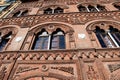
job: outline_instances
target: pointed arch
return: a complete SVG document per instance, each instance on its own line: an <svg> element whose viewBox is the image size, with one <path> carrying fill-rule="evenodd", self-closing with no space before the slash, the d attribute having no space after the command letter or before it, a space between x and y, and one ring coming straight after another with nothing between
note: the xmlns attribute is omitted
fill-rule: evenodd
<svg viewBox="0 0 120 80"><path fill-rule="evenodd" d="M113 22L109 21L100 21L92 23L86 28L88 32L91 36L96 37L92 35L95 34L101 46L101 47L106 48L106 47L109 48L120 47L120 37L119 39L120 35L120 31L119 28L120 24L118 23Z"/></svg>
<svg viewBox="0 0 120 80"><path fill-rule="evenodd" d="M31 44L28 45L30 45L29 49L33 49L33 50L35 49L30 47L33 47L36 41L35 42L36 37L39 32L42 32L43 28L46 32L47 34L48 32L48 36L43 40L45 43L48 39L48 43L46 44L47 46L48 47L44 49L50 50L48 49L64 49L72 47L69 45L72 41L75 45L74 41L74 37L73 33L74 35L74 30L72 28L70 24L68 24L61 22L48 22L44 23L38 24L34 26L29 29L28 36L29 37L30 34L33 38ZM39 40L42 40L40 38L39 38ZM63 45L60 44L62 43ZM28 39L27 37L27 41ZM40 41L38 41L40 42L42 41ZM41 43L40 45L42 45ZM39 48L38 50L40 50Z"/></svg>
<svg viewBox="0 0 120 80"><path fill-rule="evenodd" d="M2 51L6 49L8 45L8 41L10 43L13 38L14 38L17 33L19 28L15 25L8 25L4 26L1 26L0 29L0 51Z"/></svg>

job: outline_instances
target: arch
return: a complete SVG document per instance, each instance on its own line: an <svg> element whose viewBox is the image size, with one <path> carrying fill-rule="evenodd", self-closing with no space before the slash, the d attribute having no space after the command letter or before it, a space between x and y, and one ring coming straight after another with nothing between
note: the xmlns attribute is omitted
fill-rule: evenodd
<svg viewBox="0 0 120 80"><path fill-rule="evenodd" d="M120 2L115 2L111 4L117 9L120 10Z"/></svg>
<svg viewBox="0 0 120 80"><path fill-rule="evenodd" d="M19 9L15 11L10 15L13 17L15 17L24 16L30 12L31 10L27 8L22 8L24 9Z"/></svg>
<svg viewBox="0 0 120 80"><path fill-rule="evenodd" d="M90 5L88 5L88 8L90 12L97 12L96 8L94 6Z"/></svg>
<svg viewBox="0 0 120 80"><path fill-rule="evenodd" d="M52 14L52 9L50 8L48 8L44 10L44 14Z"/></svg>
<svg viewBox="0 0 120 80"><path fill-rule="evenodd" d="M81 5L80 5L76 8L78 8L80 12L87 12L87 10L85 6Z"/></svg>
<svg viewBox="0 0 120 80"><path fill-rule="evenodd" d="M17 33L18 32L18 28L15 27L15 24L14 26L12 25L8 25L6 26L1 26L0 29L0 51L2 51L6 49L8 45L8 41L10 44L11 41Z"/></svg>
<svg viewBox="0 0 120 80"><path fill-rule="evenodd" d="M32 47L35 41L33 40L35 40L35 36L37 36L37 32L38 33L42 31L42 29L44 29L48 32L49 36L49 37L52 36L52 33L58 29L58 28L62 30L64 32L65 42L65 46L66 44L65 49L68 49L72 47L76 47L74 46L76 45L72 46L71 43L74 44L75 44L74 31L71 24L69 24L61 22L46 22L44 23L38 24L34 26L29 29L28 34L26 40L27 41L28 41L30 37L32 40L31 39L31 43L29 43L29 47L27 47L27 49L32 49ZM49 47L50 41L51 38L50 38L49 38L49 42L47 46ZM24 44L23 48L26 49L26 44L25 46ZM51 48L47 48L49 49Z"/></svg>
<svg viewBox="0 0 120 80"><path fill-rule="evenodd" d="M32 32L30 31L37 33L38 33L40 29L45 28L46 28L49 33L52 31L48 28L55 25L57 25L57 27L53 27L52 32L55 31L56 31L57 28L61 28L65 33L72 32L73 34L74 31L71 24L60 22L44 22L46 23L41 23L34 26L29 29L29 32ZM46 27L46 25L49 25L49 27ZM63 27L60 26L63 25Z"/></svg>
<svg viewBox="0 0 120 80"><path fill-rule="evenodd" d="M69 7L67 5L63 4L53 4L49 5L44 5L44 6L40 8L40 10L44 10L51 7L55 8L59 7L63 9L68 9Z"/></svg>
<svg viewBox="0 0 120 80"><path fill-rule="evenodd" d="M100 47L107 48L105 47L109 48L120 47L120 37L119 39L120 35L120 29L119 28L120 24L115 22L109 21L98 21L94 22L88 25L86 29L88 32L90 36L92 42L94 37L95 39L93 40L98 39L98 41L97 42L102 46ZM96 38L95 36L96 34ZM113 29L115 30L112 30Z"/></svg>
<svg viewBox="0 0 120 80"><path fill-rule="evenodd" d="M40 33L39 31L35 37L35 38L32 48L34 50L40 50L38 49L47 50L61 49L65 49L65 35L63 30L59 27L60 28L56 28L54 32L54 30L53 30L50 32L47 31L46 28L44 29L45 28L41 29ZM49 28L50 29L52 26ZM47 26L49 26L48 24ZM56 27L56 25L54 26Z"/></svg>
<svg viewBox="0 0 120 80"><path fill-rule="evenodd" d="M86 29L88 31L92 31L97 27L95 26L99 26L95 24L99 24L100 28L105 30L109 29L110 24L111 25L114 25L114 28L120 29L119 28L118 26L120 26L120 22L115 21L111 20L93 20L95 21L88 22ZM103 24L104 25L107 24L104 28ZM103 26L103 27L102 28L102 26Z"/></svg>
<svg viewBox="0 0 120 80"><path fill-rule="evenodd" d="M65 11L60 7L58 7L54 9L54 12L57 13L63 13Z"/></svg>
<svg viewBox="0 0 120 80"><path fill-rule="evenodd" d="M106 11L105 6L103 6L99 4L97 4L97 9L98 7L99 11Z"/></svg>
<svg viewBox="0 0 120 80"><path fill-rule="evenodd" d="M36 77L49 77L62 80L74 80L76 78L71 75L72 76L68 75L70 76L66 76L62 74L50 72L49 71L48 75L43 74L45 75L43 75L39 73L35 73L31 75L24 75L24 77L20 77L19 80L24 80Z"/></svg>
<svg viewBox="0 0 120 80"><path fill-rule="evenodd" d="M82 12L97 12L106 11L106 10L105 6L98 3L91 3L87 2L89 3L81 3L77 5L77 8L80 10L78 11L85 10ZM80 9L81 7L81 10Z"/></svg>

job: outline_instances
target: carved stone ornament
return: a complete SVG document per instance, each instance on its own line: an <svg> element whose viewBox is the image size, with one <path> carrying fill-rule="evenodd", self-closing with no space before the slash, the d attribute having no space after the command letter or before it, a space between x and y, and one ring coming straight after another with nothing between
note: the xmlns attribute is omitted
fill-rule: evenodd
<svg viewBox="0 0 120 80"><path fill-rule="evenodd" d="M72 67L51 67L51 69L54 69L66 72L71 74L74 75L74 68Z"/></svg>
<svg viewBox="0 0 120 80"><path fill-rule="evenodd" d="M120 64L109 64L108 66L111 73L119 69L120 69Z"/></svg>
<svg viewBox="0 0 120 80"><path fill-rule="evenodd" d="M100 80L99 77L98 72L97 74L97 70L96 72L94 68L92 65L88 65L88 69L87 74L88 80Z"/></svg>
<svg viewBox="0 0 120 80"><path fill-rule="evenodd" d="M3 80L5 76L6 72L7 73L6 69L7 69L5 66L0 68L2 68L0 71L0 80Z"/></svg>

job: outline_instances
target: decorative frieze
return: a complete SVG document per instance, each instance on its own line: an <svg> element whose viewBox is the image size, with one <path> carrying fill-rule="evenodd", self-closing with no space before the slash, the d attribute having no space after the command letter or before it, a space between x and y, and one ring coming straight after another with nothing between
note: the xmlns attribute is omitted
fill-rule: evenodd
<svg viewBox="0 0 120 80"><path fill-rule="evenodd" d="M72 24L74 25L79 24L84 24L90 21L95 20L102 19L115 20L119 21L120 18L119 17L120 12L103 12L105 13L99 12L101 13L70 13L62 14L46 15L41 15L33 16L19 17L15 18L3 19L0 20L0 26L3 26L7 24L10 25L10 24L15 25L19 25L20 27L24 26L25 27L31 27L38 24L48 22L62 22ZM113 17L117 16L116 17L116 18Z"/></svg>

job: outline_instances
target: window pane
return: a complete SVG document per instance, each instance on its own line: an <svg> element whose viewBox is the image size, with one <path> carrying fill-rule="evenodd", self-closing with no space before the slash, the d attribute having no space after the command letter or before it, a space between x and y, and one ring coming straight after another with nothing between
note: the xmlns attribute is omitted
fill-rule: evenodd
<svg viewBox="0 0 120 80"><path fill-rule="evenodd" d="M111 34L115 40L118 44L120 47L120 33L118 32L114 33L111 33Z"/></svg>
<svg viewBox="0 0 120 80"><path fill-rule="evenodd" d="M59 47L59 36L53 36L52 39L51 49L58 49Z"/></svg>
<svg viewBox="0 0 120 80"><path fill-rule="evenodd" d="M103 48L106 47L107 47L102 38L100 33L96 33L96 35L100 43Z"/></svg>
<svg viewBox="0 0 120 80"><path fill-rule="evenodd" d="M38 37L35 41L36 41L35 44L34 49L47 49L48 43L48 36L40 36L42 37Z"/></svg>
<svg viewBox="0 0 120 80"><path fill-rule="evenodd" d="M105 35L104 38L105 44L106 42L107 47L111 48L115 46L112 41L108 35Z"/></svg>
<svg viewBox="0 0 120 80"><path fill-rule="evenodd" d="M59 38L59 48L61 49L65 49L65 40L64 35L60 35Z"/></svg>
<svg viewBox="0 0 120 80"><path fill-rule="evenodd" d="M10 39L2 39L2 41L0 43L0 51L2 51L5 46L9 40Z"/></svg>

